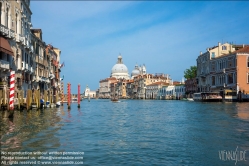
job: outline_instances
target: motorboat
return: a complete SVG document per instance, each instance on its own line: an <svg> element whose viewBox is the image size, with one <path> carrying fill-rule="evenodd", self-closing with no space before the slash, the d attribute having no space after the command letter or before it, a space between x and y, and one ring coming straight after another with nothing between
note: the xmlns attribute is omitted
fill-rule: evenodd
<svg viewBox="0 0 249 166"><path fill-rule="evenodd" d="M220 102L222 101L222 97L219 92L201 92L199 93L194 93L193 98L194 101L211 102Z"/></svg>

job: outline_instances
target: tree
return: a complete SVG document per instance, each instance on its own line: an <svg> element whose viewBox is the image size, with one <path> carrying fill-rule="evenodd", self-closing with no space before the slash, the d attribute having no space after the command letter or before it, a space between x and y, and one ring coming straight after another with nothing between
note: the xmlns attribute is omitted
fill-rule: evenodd
<svg viewBox="0 0 249 166"><path fill-rule="evenodd" d="M184 77L187 79L195 78L197 74L197 67L195 66L190 66L190 68L185 70L184 73Z"/></svg>

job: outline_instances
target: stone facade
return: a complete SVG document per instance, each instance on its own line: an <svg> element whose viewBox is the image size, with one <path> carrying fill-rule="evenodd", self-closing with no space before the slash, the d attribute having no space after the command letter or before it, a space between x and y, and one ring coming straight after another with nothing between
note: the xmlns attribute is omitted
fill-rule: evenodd
<svg viewBox="0 0 249 166"><path fill-rule="evenodd" d="M197 81L198 87L197 92L220 92L224 99L235 100L239 99L244 100L249 100L249 90L248 77L249 69L248 71L249 63L248 65L249 46L241 45L227 45L229 44L221 45L219 44L215 49L221 47L224 54L218 54L212 57L210 53L214 50L210 49L205 53L200 55L197 60Z"/></svg>
<svg viewBox="0 0 249 166"><path fill-rule="evenodd" d="M24 97L26 97L26 90L31 89L39 89L42 95L44 90L50 90L51 95L56 95L60 88L60 74L59 76L60 68L60 50L50 45L46 45L46 44L42 39L42 29L32 29L31 17L32 13L30 7L30 0L21 1L19 0L14 1L10 0L0 0L0 39L4 42L4 46L1 41L0 52L0 89L9 89L9 83L8 76L11 70L15 70L15 90L18 96L18 90L24 90Z"/></svg>

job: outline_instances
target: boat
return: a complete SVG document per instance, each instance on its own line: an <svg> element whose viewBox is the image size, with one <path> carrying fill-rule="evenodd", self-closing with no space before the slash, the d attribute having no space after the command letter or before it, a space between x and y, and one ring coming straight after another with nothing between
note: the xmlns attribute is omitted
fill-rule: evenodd
<svg viewBox="0 0 249 166"><path fill-rule="evenodd" d="M59 108L61 104L59 100L56 104L56 108Z"/></svg>
<svg viewBox="0 0 249 166"><path fill-rule="evenodd" d="M112 102L120 102L117 96L112 97L110 98Z"/></svg>
<svg viewBox="0 0 249 166"><path fill-rule="evenodd" d="M192 98L187 98L188 101L194 101L194 99Z"/></svg>
<svg viewBox="0 0 249 166"><path fill-rule="evenodd" d="M194 93L193 98L194 101L211 102L220 102L222 101L222 97L219 92L201 92L199 93Z"/></svg>
<svg viewBox="0 0 249 166"><path fill-rule="evenodd" d="M78 101L78 99L76 98L72 98L72 102L71 100L72 103L77 103Z"/></svg>
<svg viewBox="0 0 249 166"><path fill-rule="evenodd" d="M114 102L118 102L119 101L118 98L111 98L111 101Z"/></svg>

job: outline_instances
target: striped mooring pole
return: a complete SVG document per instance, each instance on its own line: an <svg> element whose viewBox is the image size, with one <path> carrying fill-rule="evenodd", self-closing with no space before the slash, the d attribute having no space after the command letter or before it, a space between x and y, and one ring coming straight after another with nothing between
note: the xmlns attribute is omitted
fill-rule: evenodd
<svg viewBox="0 0 249 166"><path fill-rule="evenodd" d="M65 83L61 82L61 105L63 105L64 99L64 84Z"/></svg>
<svg viewBox="0 0 249 166"><path fill-rule="evenodd" d="M70 104L71 106L71 86L70 88L71 84L69 83L67 84L67 88L68 96L67 94L68 98L68 109L71 109Z"/></svg>
<svg viewBox="0 0 249 166"><path fill-rule="evenodd" d="M10 97L9 102L10 110L14 110L14 99L15 91L14 93L15 87L15 71L10 71L10 94L9 99Z"/></svg>
<svg viewBox="0 0 249 166"><path fill-rule="evenodd" d="M78 108L80 108L80 84L78 84Z"/></svg>

